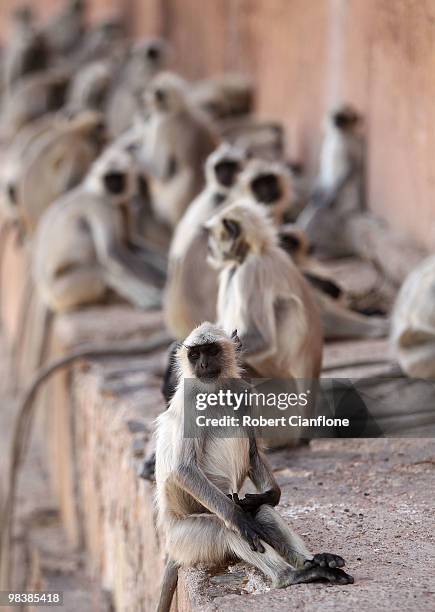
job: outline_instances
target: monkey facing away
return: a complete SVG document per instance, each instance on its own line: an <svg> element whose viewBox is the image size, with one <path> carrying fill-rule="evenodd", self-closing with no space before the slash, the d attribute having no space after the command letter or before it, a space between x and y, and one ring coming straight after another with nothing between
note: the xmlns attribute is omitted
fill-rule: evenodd
<svg viewBox="0 0 435 612"><path fill-rule="evenodd" d="M108 97L106 113L109 133L113 137L118 137L131 127L134 119L139 110L141 96L149 83L163 68L167 60L168 50L165 42L161 39L154 39L150 38L137 42L129 49L123 65L118 70Z"/></svg>
<svg viewBox="0 0 435 612"><path fill-rule="evenodd" d="M320 375L322 358L323 339L320 314L311 289L294 263L279 246L277 231L265 208L245 200L240 200L218 213L206 223L209 233L209 263L220 270L217 309L218 321L225 330L237 329L242 343L244 363L252 370L254 377L287 381L297 389L316 383ZM270 447L291 446L299 443L304 434L301 428L277 430ZM303 410L303 416L310 416L315 404L315 387L310 396L311 400Z"/></svg>
<svg viewBox="0 0 435 612"><path fill-rule="evenodd" d="M207 265L207 234L202 225L216 212L226 204L245 162L244 152L226 143L222 143L207 159L205 167L206 186L190 205L177 226L171 243L169 255L169 271L164 301L165 317L168 328L180 340L185 337L204 320L214 320L216 316L216 305L218 286L217 273Z"/></svg>
<svg viewBox="0 0 435 612"><path fill-rule="evenodd" d="M404 282L399 292L393 311L390 337L394 353L403 371L410 377L435 379L435 256L432 255L421 263L408 277Z"/></svg>
<svg viewBox="0 0 435 612"><path fill-rule="evenodd" d="M189 102L187 92L187 84L175 74L162 72L153 79L145 93L145 104L148 115L145 121L141 157L144 171L148 174L153 211L156 217L174 229L187 207L201 190L204 184L204 164L207 157L217 146L218 138L207 121Z"/></svg>
<svg viewBox="0 0 435 612"><path fill-rule="evenodd" d="M137 174L131 157L127 152L111 147L95 163L82 185L69 192L52 204L41 219L35 236L34 249L34 281L44 301L52 311L61 312L83 304L98 301L109 287L140 307L156 307L160 302L160 291L154 287L163 282L160 269L153 269L146 257L128 248L129 234L128 205L137 187Z"/></svg>
<svg viewBox="0 0 435 612"><path fill-rule="evenodd" d="M21 79L13 88L9 95L3 98L0 120L0 136L2 140L10 141L22 127L42 117L47 113L58 110L65 104L70 77L70 72L58 68L54 68L37 74L30 74Z"/></svg>
<svg viewBox="0 0 435 612"><path fill-rule="evenodd" d="M319 175L317 185L309 203L298 218L297 223L307 234L310 242L318 252L328 256L339 257L354 254L354 249L345 230L346 219L363 210L364 150L363 140L359 130L362 118L352 107L344 106L332 111L326 121L325 134L321 151Z"/></svg>
<svg viewBox="0 0 435 612"><path fill-rule="evenodd" d="M179 372L179 383L166 412L159 416L157 424L156 463L157 502L159 522L164 532L166 549L169 558L163 582L158 612L168 612L176 585L178 567L199 564L217 565L239 559L249 563L261 570L277 588L323 579L339 585L353 583L353 578L341 569L345 563L341 557L326 553L313 556L299 537L289 527L274 509L280 498L280 489L256 439L241 429L239 438L218 438L208 431L199 439L183 437L185 379L191 379L193 386L192 394L200 390L214 391L229 378L241 378L236 353L236 338L228 336L222 328L206 322L193 331L180 347L177 356ZM258 492L239 499L238 494L247 477L251 480Z"/></svg>
<svg viewBox="0 0 435 612"><path fill-rule="evenodd" d="M66 0L64 7L46 24L44 32L52 48L56 54L67 56L80 46L83 41L86 29L86 12L87 4L86 0Z"/></svg>
<svg viewBox="0 0 435 612"><path fill-rule="evenodd" d="M42 214L53 202L57 198L80 183L101 151L105 141L105 131L102 115L96 111L84 110L66 117L62 115L54 123L55 130L45 130L34 143L31 149L24 156L20 179L16 184L19 214L27 233L32 234Z"/></svg>
<svg viewBox="0 0 435 612"><path fill-rule="evenodd" d="M9 94L16 83L21 79L27 75L39 72L48 68L52 58L51 49L46 37L42 32L37 30L34 25L34 17L33 12L30 6L22 6L15 10L12 15L13 27L14 31L10 41L5 50L4 67L3 73L6 92Z"/></svg>
<svg viewBox="0 0 435 612"><path fill-rule="evenodd" d="M264 207L241 200L218 213L206 223L209 233L209 262L220 270L218 304L218 320L225 330L237 328L244 350L244 359L260 376L287 379L291 378L317 379L320 373L323 343L320 317L318 309L309 286L293 262L279 246L277 232Z"/></svg>

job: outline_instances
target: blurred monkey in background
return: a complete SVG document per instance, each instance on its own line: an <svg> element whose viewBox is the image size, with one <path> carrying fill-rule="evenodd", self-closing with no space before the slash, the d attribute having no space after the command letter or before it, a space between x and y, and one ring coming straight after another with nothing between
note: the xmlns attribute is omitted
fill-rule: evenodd
<svg viewBox="0 0 435 612"><path fill-rule="evenodd" d="M332 257L340 257L354 254L354 248L345 229L346 219L364 210L363 192L364 174L364 143L359 129L363 118L351 107L345 106L332 111L326 119L324 140L322 145L317 185L309 203L298 218L297 223L306 233L310 242L318 253Z"/></svg>

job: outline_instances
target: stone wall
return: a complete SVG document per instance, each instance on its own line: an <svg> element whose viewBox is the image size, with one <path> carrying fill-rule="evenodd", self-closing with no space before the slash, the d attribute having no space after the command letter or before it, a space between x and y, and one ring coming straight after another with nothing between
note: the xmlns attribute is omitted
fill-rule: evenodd
<svg viewBox="0 0 435 612"><path fill-rule="evenodd" d="M370 207L388 218L393 225L409 232L416 240L430 248L433 244L435 212L432 202L435 196L435 166L431 163L435 149L434 111L435 83L433 76L435 5L432 0L234 0L205 1L192 0L92 0L92 16L118 8L126 9L133 32L137 35L162 33L172 41L175 65L186 75L193 78L233 69L242 70L253 76L258 86L258 112L283 119L289 140L289 155L303 159L308 165L310 173L315 173L321 134L321 122L326 110L339 101L353 102L365 114L368 145L367 192ZM3 0L0 4L0 29L5 30L5 16L18 0ZM63 0L40 0L38 10L46 15Z"/></svg>

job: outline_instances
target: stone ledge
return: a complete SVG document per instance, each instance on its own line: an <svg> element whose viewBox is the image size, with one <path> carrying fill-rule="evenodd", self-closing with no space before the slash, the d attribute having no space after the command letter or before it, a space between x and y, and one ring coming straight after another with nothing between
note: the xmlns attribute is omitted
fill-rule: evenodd
<svg viewBox="0 0 435 612"><path fill-rule="evenodd" d="M433 554L434 538L426 521L431 508L426 491L435 485L434 472L426 468L434 463L435 444L429 440L316 440L307 448L271 453L271 460L283 493L279 510L314 551L331 551L344 554L356 585L339 588L323 584L301 585L280 591L272 590L258 572L239 563L227 569L190 569L181 571L174 609L178 612L268 610L299 609L352 610L365 604L373 609L407 609L416 601L420 610L433 610L427 568ZM103 587L113 592L116 610L150 610L157 593L163 563L159 537L155 529L152 501L153 487L136 476L137 462L144 454L154 418L162 408L158 379L151 374L146 360L112 360L75 373L74 391L76 406L78 470L87 546L93 567L102 575ZM412 574L408 571L412 558Z"/></svg>

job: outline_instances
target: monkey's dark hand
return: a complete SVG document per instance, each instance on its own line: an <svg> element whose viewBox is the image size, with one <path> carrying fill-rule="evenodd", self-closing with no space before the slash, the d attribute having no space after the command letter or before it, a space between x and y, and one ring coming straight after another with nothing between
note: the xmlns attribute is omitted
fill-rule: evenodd
<svg viewBox="0 0 435 612"><path fill-rule="evenodd" d="M260 539L267 541L267 535L260 526L250 514L246 513L238 507L236 506L234 516L234 523L236 530L243 539L247 541L252 551L263 553L266 551Z"/></svg>
<svg viewBox="0 0 435 612"><path fill-rule="evenodd" d="M239 499L237 493L233 494L232 498L234 502L246 512L255 513L262 505L266 504L274 507L279 503L280 495L278 491L272 489L265 492L257 494L253 494L247 493L243 499Z"/></svg>
<svg viewBox="0 0 435 612"><path fill-rule="evenodd" d="M328 553L321 553L314 555L313 559L304 561L304 567L308 569L314 567L319 567L340 568L345 566L345 562L343 558L337 555Z"/></svg>

